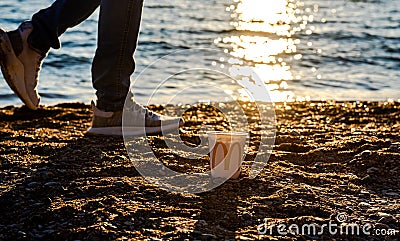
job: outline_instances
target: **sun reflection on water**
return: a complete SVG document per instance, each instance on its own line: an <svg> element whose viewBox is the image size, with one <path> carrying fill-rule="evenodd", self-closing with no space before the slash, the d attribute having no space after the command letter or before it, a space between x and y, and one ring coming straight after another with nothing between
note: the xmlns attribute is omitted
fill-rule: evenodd
<svg viewBox="0 0 400 241"><path fill-rule="evenodd" d="M310 34L311 29L307 29L307 24L313 21L313 16L305 14L303 9L304 3L300 1L292 0L234 0L235 3L225 9L231 12L232 21L231 24L234 28L233 35L215 40L216 44L226 49L233 58L227 61L231 64L230 73L232 76L243 81L256 78L260 78L270 92L272 101L290 101L295 98L293 93L290 89L288 82L301 77L292 75L290 65L292 61L300 61L302 57L301 53L297 53L296 45L300 44L300 40L294 37L297 32L304 31L305 34ZM255 72L257 76L253 76Z"/></svg>

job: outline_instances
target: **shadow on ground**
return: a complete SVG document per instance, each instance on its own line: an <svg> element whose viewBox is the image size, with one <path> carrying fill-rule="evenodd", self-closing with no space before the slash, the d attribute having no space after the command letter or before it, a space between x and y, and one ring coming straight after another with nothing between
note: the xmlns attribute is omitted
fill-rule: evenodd
<svg viewBox="0 0 400 241"><path fill-rule="evenodd" d="M91 118L89 106L81 104L66 104L50 107L44 107L35 113L23 108L7 107L0 110L0 181L0 240L146 240L150 239L227 240L246 240L265 239L288 240L330 239L343 240L382 240L382 237L367 235L333 235L326 232L319 235L311 233L281 235L272 225L317 223L318 227L330 221L339 224L336 219L337 213L345 213L350 223L371 223L375 228L399 230L399 204L400 124L399 103L367 103L347 103L306 102L308 103L276 104L276 110L278 121L275 148L269 163L262 174L255 179L246 178L249 164L245 163L244 176L239 180L232 180L213 190L199 194L181 194L164 191L148 183L140 176L127 156L122 138L85 136L85 130L89 127ZM189 118L186 113L187 122L184 131L192 131L211 118L200 107L196 111L197 119ZM153 136L152 140L161 159L178 166L183 164L180 160L170 161L171 155L163 145L161 137ZM157 106L152 108L165 113L174 113L174 107ZM270 226L266 235L260 235L257 230L266 222ZM186 135L185 140L196 144L196 137L190 138ZM257 155L256 149L250 149L249 157ZM208 164L206 159L196 163L201 166ZM215 123L222 128L226 128L222 121ZM395 240L395 236L385 236L386 240Z"/></svg>

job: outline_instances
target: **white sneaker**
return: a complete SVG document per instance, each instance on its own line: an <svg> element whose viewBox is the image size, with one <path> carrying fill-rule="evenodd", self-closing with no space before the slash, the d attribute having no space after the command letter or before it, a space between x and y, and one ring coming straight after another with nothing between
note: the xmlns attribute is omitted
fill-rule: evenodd
<svg viewBox="0 0 400 241"><path fill-rule="evenodd" d="M26 89L29 96L31 100L34 105L38 106L40 101L40 97L37 90L37 86L39 81L39 74L43 63L43 59L47 56L42 54L38 51L29 46L28 41L28 37L33 30L33 26L31 22L24 22L19 26L18 30L22 39L22 45L23 43L22 51L18 57L24 65L25 83Z"/></svg>
<svg viewBox="0 0 400 241"><path fill-rule="evenodd" d="M178 117L170 117L158 114L153 112L132 100L131 106L125 108L125 114L123 111L113 112L107 112L99 110L95 105L93 101L92 104L93 115L92 125L86 133L96 135L104 135L121 136L124 134L128 136L136 136L145 134L144 131L148 134L155 134L175 130L184 125L183 119ZM123 123L124 118L124 128L122 127Z"/></svg>
<svg viewBox="0 0 400 241"><path fill-rule="evenodd" d="M37 109L40 101L40 97L37 91L38 79L43 60L46 56L30 47L27 40L33 29L33 25L29 22L25 22L20 25L18 29L13 31L7 32L1 29L0 30L0 64L3 75L6 81L11 88L23 102L27 107L34 110Z"/></svg>

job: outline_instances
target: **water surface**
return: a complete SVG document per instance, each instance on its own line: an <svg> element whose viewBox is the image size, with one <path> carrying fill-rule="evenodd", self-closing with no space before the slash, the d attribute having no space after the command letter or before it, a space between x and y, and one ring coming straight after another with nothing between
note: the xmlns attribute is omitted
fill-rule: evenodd
<svg viewBox="0 0 400 241"><path fill-rule="evenodd" d="M135 55L137 66L133 80L147 67L161 57L181 51L164 66L153 65L137 80L134 91L138 101L145 100L152 94L152 102L159 103L171 100L171 96L179 93L179 98L174 98L171 102L186 102L191 103L201 100L216 100L221 97L221 90L210 89L211 84L217 84L223 89L229 89L225 76L215 71L193 70L193 66L216 67L221 71L241 80L250 82L258 77L269 91L273 101L319 99L353 100L383 100L400 98L400 1L356 0L338 0L334 1L318 0L291 1L279 0L206 0L202 1L180 0L173 1L159 0L147 0L145 4L139 46ZM95 97L91 83L90 68L96 45L98 11L86 21L79 26L71 29L61 37L62 49L52 51L46 59L41 73L39 91L45 104L76 101L88 102ZM37 10L50 4L51 0L2 0L0 4L0 26L5 29L15 29L22 20L27 19ZM0 76L0 106L21 104ZM200 48L215 50L215 54L193 55L184 51ZM172 77L154 93L158 85L167 75ZM192 83L204 83L194 87ZM184 68L188 71L177 73ZM257 75L250 74L253 70Z"/></svg>

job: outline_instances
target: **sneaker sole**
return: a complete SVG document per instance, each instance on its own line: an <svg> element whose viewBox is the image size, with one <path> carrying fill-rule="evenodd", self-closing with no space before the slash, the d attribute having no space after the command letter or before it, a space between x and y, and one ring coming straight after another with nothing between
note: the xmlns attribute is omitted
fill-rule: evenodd
<svg viewBox="0 0 400 241"><path fill-rule="evenodd" d="M92 135L114 136L142 136L144 135L143 131L143 127L125 127L123 132L123 127L110 127L94 128L92 127L88 129L87 134ZM146 134L153 134L164 133L175 130L178 127L176 123L171 125L165 125L161 127L145 127Z"/></svg>
<svg viewBox="0 0 400 241"><path fill-rule="evenodd" d="M26 91L24 75L24 67L15 54L12 48L11 43L8 37L6 32L2 29L0 29L0 63L1 71L6 81L9 86L13 91L23 102L28 108L35 110L37 109L37 106L32 103ZM16 81L21 79L24 81Z"/></svg>

